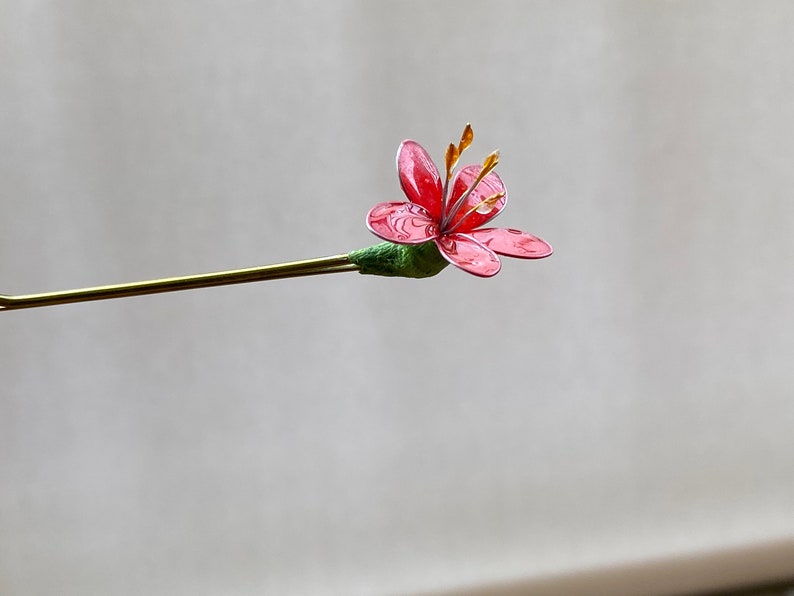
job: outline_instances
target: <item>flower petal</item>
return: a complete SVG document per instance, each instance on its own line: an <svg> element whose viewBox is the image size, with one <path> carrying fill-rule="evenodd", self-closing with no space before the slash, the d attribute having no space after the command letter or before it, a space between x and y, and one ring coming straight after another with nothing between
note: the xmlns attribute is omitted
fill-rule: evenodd
<svg viewBox="0 0 794 596"><path fill-rule="evenodd" d="M482 244L498 254L525 259L538 259L550 256L554 250L549 244L540 238L516 229L506 228L487 228L470 232L469 235Z"/></svg>
<svg viewBox="0 0 794 596"><path fill-rule="evenodd" d="M445 228L449 229L455 227L465 216L465 220L455 231L461 233L466 233L479 227L492 219L503 209L507 199L506 188L500 177L495 172L491 172L480 182L467 198L454 217ZM451 189L450 206L454 206L458 200L475 181L482 168L480 165L470 165L461 169L454 178ZM486 212L475 211L467 216L469 211L486 199L499 193L504 193L503 197L494 202Z"/></svg>
<svg viewBox="0 0 794 596"><path fill-rule="evenodd" d="M438 234L438 226L425 209L412 203L402 202L384 202L374 206L367 215L367 227L376 235L385 240L401 244L418 244L435 238Z"/></svg>
<svg viewBox="0 0 794 596"><path fill-rule="evenodd" d="M413 203L424 207L434 220L440 221L442 197L442 184L441 177L435 165L427 152L417 142L410 140L405 140L400 145L397 155L397 165L399 178L401 186L408 199Z"/></svg>
<svg viewBox="0 0 794 596"><path fill-rule="evenodd" d="M442 255L452 264L472 274L483 277L490 277L499 272L501 265L499 258L494 252L470 236L462 234L453 234L440 236L435 241Z"/></svg>

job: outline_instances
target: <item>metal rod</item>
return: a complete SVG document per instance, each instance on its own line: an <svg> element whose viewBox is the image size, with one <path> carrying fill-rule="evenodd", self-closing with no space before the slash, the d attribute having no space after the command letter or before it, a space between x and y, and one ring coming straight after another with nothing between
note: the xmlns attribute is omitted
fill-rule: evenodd
<svg viewBox="0 0 794 596"><path fill-rule="evenodd" d="M143 295L261 281L359 270L359 266L351 262L346 254L319 258L243 269L176 277L53 292L12 296L0 295L0 311L13 310Z"/></svg>

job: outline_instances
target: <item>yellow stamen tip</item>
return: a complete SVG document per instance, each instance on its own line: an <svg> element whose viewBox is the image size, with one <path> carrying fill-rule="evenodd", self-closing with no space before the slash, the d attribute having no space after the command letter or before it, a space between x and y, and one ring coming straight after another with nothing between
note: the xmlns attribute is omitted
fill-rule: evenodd
<svg viewBox="0 0 794 596"><path fill-rule="evenodd" d="M490 166L492 164L495 166L498 162L500 155L499 150L495 150L486 157L483 163L484 167Z"/></svg>
<svg viewBox="0 0 794 596"><path fill-rule="evenodd" d="M452 172L459 158L459 152L457 147L451 142L446 151L445 158L447 180L451 179Z"/></svg>
<svg viewBox="0 0 794 596"><path fill-rule="evenodd" d="M486 157L483 163L483 168L481 174L483 176L494 169L498 163L500 154L498 149L490 154Z"/></svg>
<svg viewBox="0 0 794 596"><path fill-rule="evenodd" d="M475 209L476 212L482 214L486 214L491 212L496 204L501 199L505 196L505 192L498 192L488 197L479 203Z"/></svg>
<svg viewBox="0 0 794 596"><path fill-rule="evenodd" d="M467 123L462 134L458 147L459 154L461 153L472 144L474 136L472 126L468 123Z"/></svg>

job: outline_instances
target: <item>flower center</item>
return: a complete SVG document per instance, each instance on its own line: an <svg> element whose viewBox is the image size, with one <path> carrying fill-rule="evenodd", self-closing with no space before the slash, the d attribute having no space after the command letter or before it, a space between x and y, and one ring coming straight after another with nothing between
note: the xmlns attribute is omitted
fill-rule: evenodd
<svg viewBox="0 0 794 596"><path fill-rule="evenodd" d="M475 212L484 215L488 214L495 208L498 201L505 196L505 192L498 192L488 197L470 209L459 219L457 223L444 231L444 233L451 233L460 227L463 222Z"/></svg>
<svg viewBox="0 0 794 596"><path fill-rule="evenodd" d="M440 228L444 232L450 232L447 227L454 219L457 214L466 202L468 198L478 185L490 172L494 170L499 160L499 151L497 150L488 155L485 159L481 169L473 183L467 189L458 199L444 216L445 210L442 210L442 219ZM494 207L500 198L504 197L504 193L498 193L487 198L468 211L464 216L452 229L457 228L462 220L475 211L482 213L489 213ZM446 208L446 203L447 185L445 185L444 194L443 207ZM485 211L478 211L483 208ZM450 171L447 176L451 176Z"/></svg>

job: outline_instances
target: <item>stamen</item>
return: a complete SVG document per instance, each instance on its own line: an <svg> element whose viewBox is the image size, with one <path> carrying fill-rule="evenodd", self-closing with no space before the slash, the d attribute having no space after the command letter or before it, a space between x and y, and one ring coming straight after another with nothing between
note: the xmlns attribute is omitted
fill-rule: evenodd
<svg viewBox="0 0 794 596"><path fill-rule="evenodd" d="M450 143L445 154L446 174L442 192L441 218L444 218L447 206L447 201L449 189L449 183L455 166L459 158L460 154L457 148L453 143Z"/></svg>
<svg viewBox="0 0 794 596"><path fill-rule="evenodd" d="M474 136L472 126L468 123L467 123L462 134L458 147L459 154L461 154L472 144Z"/></svg>
<svg viewBox="0 0 794 596"><path fill-rule="evenodd" d="M499 200L505 196L505 192L499 192L490 196L482 201L470 211L467 215L474 211L481 214L486 214L493 210L494 206Z"/></svg>
<svg viewBox="0 0 794 596"><path fill-rule="evenodd" d="M442 223L441 228L444 229L454 218L457 213L464 204L466 200L471 193L477 186L496 166L499 160L499 150L495 150L485 158L482 168L474 182L461 196L451 208L448 214L442 218Z"/></svg>
<svg viewBox="0 0 794 596"><path fill-rule="evenodd" d="M486 157L483 163L483 169L480 176L484 177L488 173L494 169L498 163L500 155L499 150L495 150L490 154Z"/></svg>
<svg viewBox="0 0 794 596"><path fill-rule="evenodd" d="M445 229L445 233L449 233L453 232L471 215L476 212L483 215L490 213L495 207L499 200L505 196L505 192L498 192L488 197L467 211L465 215L459 219L457 223L446 231Z"/></svg>
<svg viewBox="0 0 794 596"><path fill-rule="evenodd" d="M452 176L452 172L458 161L460 154L459 149L452 143L450 143L447 149L445 157L446 167L446 179L449 180Z"/></svg>
<svg viewBox="0 0 794 596"><path fill-rule="evenodd" d="M449 183L452 177L453 171L463 151L470 146L473 140L473 130L470 124L467 123L461 136L460 142L457 147L452 143L448 146L445 156L446 176L442 191L442 208L441 213L442 221L445 217L446 213L449 187Z"/></svg>

